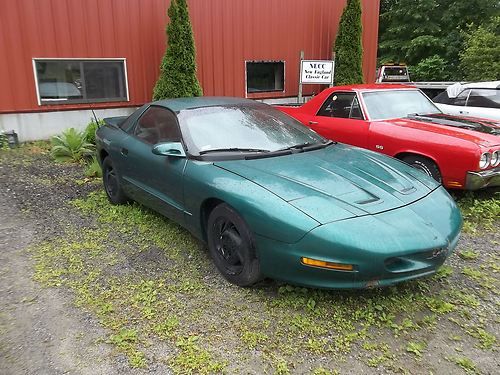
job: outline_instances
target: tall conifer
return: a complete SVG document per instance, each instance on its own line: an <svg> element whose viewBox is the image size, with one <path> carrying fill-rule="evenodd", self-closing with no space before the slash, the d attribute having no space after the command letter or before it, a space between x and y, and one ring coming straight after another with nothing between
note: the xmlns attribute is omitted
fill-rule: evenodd
<svg viewBox="0 0 500 375"><path fill-rule="evenodd" d="M341 17L338 33L334 44L335 58L335 85L341 85L363 83L362 62L362 33L361 10L360 0L348 0Z"/></svg>
<svg viewBox="0 0 500 375"><path fill-rule="evenodd" d="M202 96L202 90L196 75L196 56L194 40L192 28L190 21L188 8L186 0L172 0L168 11L168 15L170 19L166 29L168 43L166 51L161 63L160 70L160 75L153 91L153 100L158 100L168 98Z"/></svg>

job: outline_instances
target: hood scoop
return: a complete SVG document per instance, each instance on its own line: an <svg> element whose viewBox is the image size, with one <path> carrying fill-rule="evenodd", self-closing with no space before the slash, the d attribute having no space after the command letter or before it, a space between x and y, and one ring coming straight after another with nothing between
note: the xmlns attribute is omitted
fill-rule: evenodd
<svg viewBox="0 0 500 375"><path fill-rule="evenodd" d="M421 182L413 174L403 172L410 168L397 161L370 152L341 145L336 145L326 149L284 156L242 161L228 161L216 162L215 165L239 175L261 186L302 211L319 222L324 223L347 218L386 211L408 204L426 195L431 189Z"/></svg>

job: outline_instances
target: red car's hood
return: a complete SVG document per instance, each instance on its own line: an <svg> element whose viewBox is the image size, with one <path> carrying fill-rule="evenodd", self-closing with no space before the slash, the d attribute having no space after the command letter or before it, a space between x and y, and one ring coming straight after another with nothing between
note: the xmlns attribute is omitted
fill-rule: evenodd
<svg viewBox="0 0 500 375"><path fill-rule="evenodd" d="M408 127L463 139L467 140L486 147L492 147L500 144L500 123L493 120L456 116L441 114L433 114L431 115L410 115L404 118L387 120L387 122L391 122L399 126Z"/></svg>

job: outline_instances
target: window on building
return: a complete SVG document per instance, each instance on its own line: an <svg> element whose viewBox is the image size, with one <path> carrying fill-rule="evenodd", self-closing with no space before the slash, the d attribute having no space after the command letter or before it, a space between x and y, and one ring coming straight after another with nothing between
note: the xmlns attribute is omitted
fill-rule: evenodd
<svg viewBox="0 0 500 375"><path fill-rule="evenodd" d="M284 62L280 61L275 61L271 62L246 62L247 92L248 93L283 91L284 89Z"/></svg>
<svg viewBox="0 0 500 375"><path fill-rule="evenodd" d="M62 60L36 59L34 63L40 104L75 103L103 102L128 100L126 76L124 59L110 60Z"/></svg>

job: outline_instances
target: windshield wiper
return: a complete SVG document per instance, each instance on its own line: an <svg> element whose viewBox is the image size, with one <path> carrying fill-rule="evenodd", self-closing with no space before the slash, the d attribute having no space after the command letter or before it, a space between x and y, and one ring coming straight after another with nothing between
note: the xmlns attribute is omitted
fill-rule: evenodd
<svg viewBox="0 0 500 375"><path fill-rule="evenodd" d="M307 151L322 148L330 145L334 143L336 143L330 140L326 142L316 143L307 142L300 144L294 145L284 148L278 150L276 151L293 150L309 150Z"/></svg>
<svg viewBox="0 0 500 375"><path fill-rule="evenodd" d="M219 148L217 149L212 149L200 151L199 154L201 155L209 153L222 152L270 152L270 150L265 149L245 148Z"/></svg>

